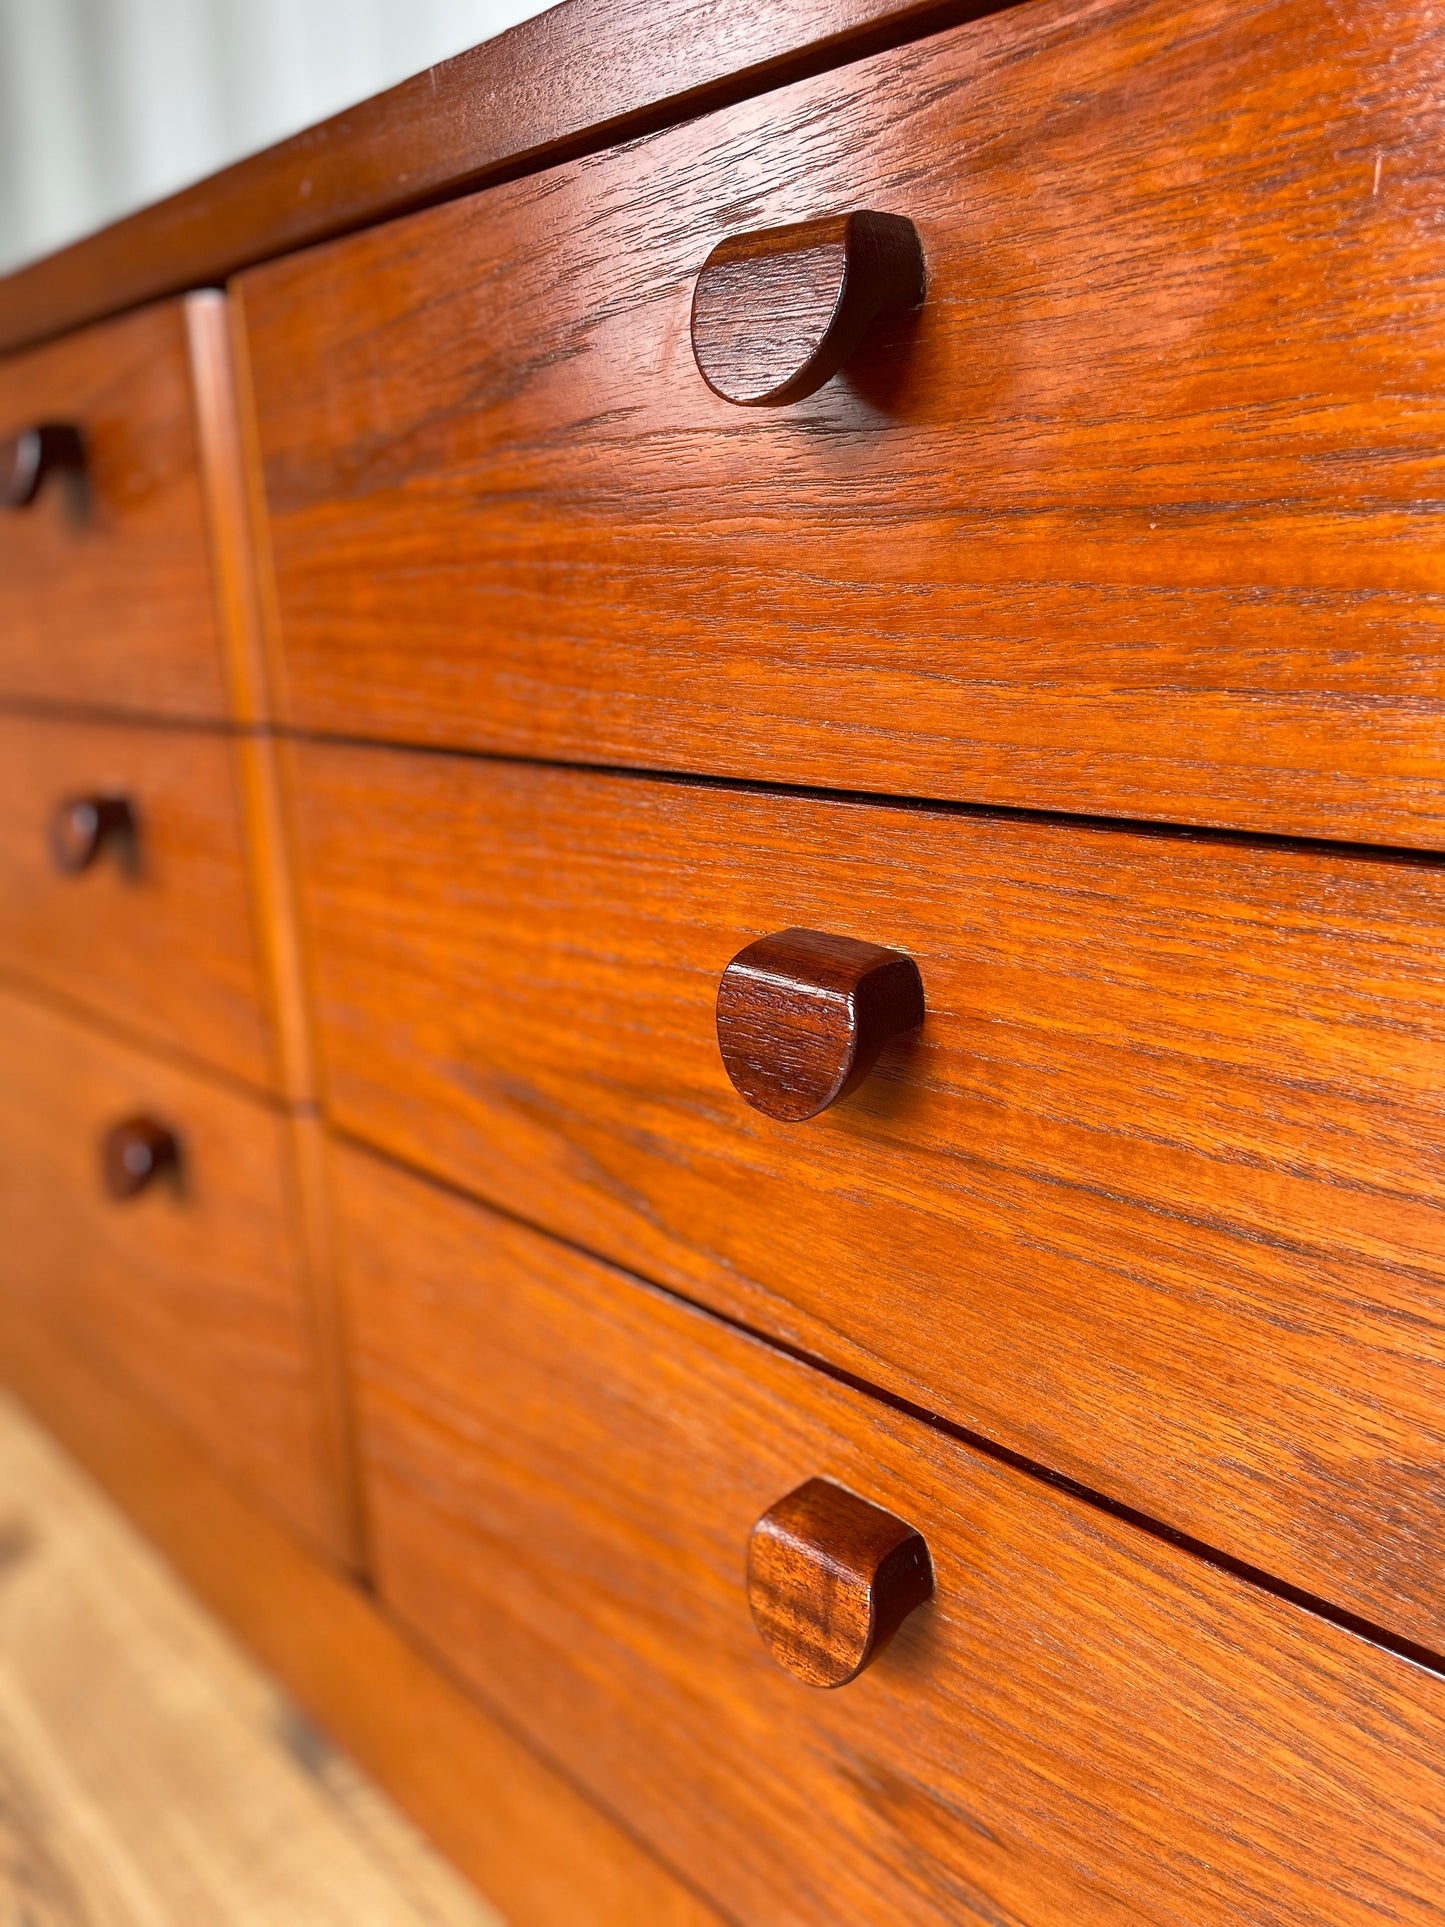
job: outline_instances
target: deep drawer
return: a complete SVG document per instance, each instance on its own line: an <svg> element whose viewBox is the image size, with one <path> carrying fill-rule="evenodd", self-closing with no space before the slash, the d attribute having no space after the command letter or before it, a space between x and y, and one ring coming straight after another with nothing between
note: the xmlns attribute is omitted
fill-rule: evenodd
<svg viewBox="0 0 1445 1927"><path fill-rule="evenodd" d="M1440 1465L1445 1448L1445 1230L1438 1185L1445 1129L1445 871L1431 861L837 802L442 756L313 745L301 749L300 837L329 1107L346 1130L1331 1600L1428 1642L1445 1643ZM902 950L921 968L928 1013L921 1032L890 1045L861 1087L806 1123L777 1122L745 1104L724 1074L714 1016L721 972L744 944L794 925Z"/></svg>
<svg viewBox="0 0 1445 1927"><path fill-rule="evenodd" d="M258 1087L275 1080L272 1029L261 972L234 747L222 733L0 717L0 966L34 978L144 1036L176 1046Z"/></svg>
<svg viewBox="0 0 1445 1927"><path fill-rule="evenodd" d="M333 1550L344 1544L338 1495L326 1468L312 1312L303 1265L287 1123L259 1101L115 1043L64 1017L0 990L0 1286L103 1359L212 1458L307 1536ZM177 1162L153 1152L154 1176L130 1197L112 1196L107 1183L144 1179L146 1157L141 1121L175 1135Z"/></svg>
<svg viewBox="0 0 1445 1927"><path fill-rule="evenodd" d="M611 151L243 275L274 544L290 719L322 731L873 791L1437 846L1445 833L1438 508L1445 413L1445 258L1436 224L1445 30L1425 0L1347 10L1300 0L1039 0ZM792 406L736 407L710 391L694 361L688 325L698 271L724 237L861 208L912 218L926 253L929 294L918 314L878 324L840 377ZM771 343L778 304L759 298L755 332Z"/></svg>
<svg viewBox="0 0 1445 1927"><path fill-rule="evenodd" d="M228 711L221 642L216 616L184 303L172 301L0 362L0 440L44 424L76 431L84 448L80 467L58 466L28 506L0 509L0 695L182 717L220 718Z"/></svg>
<svg viewBox="0 0 1445 1927"><path fill-rule="evenodd" d="M1438 1919L1445 1685L1434 1676L841 1386L661 1294L352 1151L338 1159L369 1495L382 1595L466 1679L740 1922L1027 1922L1029 1926L1309 1927ZM936 1592L861 1675L832 1693L803 1686L768 1658L751 1623L743 1576L753 1524L783 1496L814 1477L846 1487L922 1532L932 1557Z"/></svg>

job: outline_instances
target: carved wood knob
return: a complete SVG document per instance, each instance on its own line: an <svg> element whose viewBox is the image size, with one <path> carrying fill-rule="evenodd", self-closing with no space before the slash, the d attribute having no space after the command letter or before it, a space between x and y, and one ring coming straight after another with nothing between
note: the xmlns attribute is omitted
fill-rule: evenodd
<svg viewBox="0 0 1445 1927"><path fill-rule="evenodd" d="M0 508L23 509L34 501L48 475L57 471L77 471L83 466L83 443L79 430L69 424L45 423L22 431L0 441Z"/></svg>
<svg viewBox="0 0 1445 1927"><path fill-rule="evenodd" d="M932 1596L934 1585L930 1555L921 1534L894 1515L830 1481L814 1477L774 1505L756 1524L749 1540L747 1576L749 1602L759 1634L773 1659L809 1685L831 1688L851 1682L886 1644L909 1614Z"/></svg>
<svg viewBox="0 0 1445 1927"><path fill-rule="evenodd" d="M179 1141L170 1129L149 1116L137 1115L117 1123L106 1132L102 1140L102 1169L105 1186L111 1198L122 1201L135 1197L164 1172L179 1164Z"/></svg>
<svg viewBox="0 0 1445 1927"><path fill-rule="evenodd" d="M697 277L692 308L692 338L695 360L705 381L721 398L747 407L795 402L815 392L851 358L874 320L883 313L919 306L927 286L922 248L914 224L898 215L862 211L731 237L714 248Z"/></svg>
<svg viewBox="0 0 1445 1927"><path fill-rule="evenodd" d="M49 838L53 859L57 868L68 874L77 874L86 870L93 864L107 843L134 837L137 819L130 801L122 795L98 795L67 797L56 806L51 818Z"/></svg>
<svg viewBox="0 0 1445 1927"><path fill-rule="evenodd" d="M730 1081L747 1102L774 1119L795 1122L811 1118L856 1087L868 1074L886 1043L923 1023L925 994L916 964L902 952L844 937L792 928L749 944L725 968L717 994L716 1018L719 1049Z"/></svg>

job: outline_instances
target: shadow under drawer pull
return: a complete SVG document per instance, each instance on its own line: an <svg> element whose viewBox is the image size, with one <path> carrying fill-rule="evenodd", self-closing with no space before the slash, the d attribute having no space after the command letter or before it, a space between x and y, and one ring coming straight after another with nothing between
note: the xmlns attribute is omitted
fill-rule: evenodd
<svg viewBox="0 0 1445 1927"><path fill-rule="evenodd" d="M749 1105L778 1120L796 1122L815 1116L864 1080L887 1042L921 1025L925 1013L922 981L914 961L899 951L827 933L791 928L749 944L732 959L723 974L717 995L716 1022L719 1049L730 1081Z"/></svg>
<svg viewBox="0 0 1445 1927"><path fill-rule="evenodd" d="M123 795L102 795L65 797L56 807L51 817L49 837L52 855L57 868L66 874L79 874L91 867L108 842L129 842L136 833L136 818L132 803Z"/></svg>
<svg viewBox="0 0 1445 1927"><path fill-rule="evenodd" d="M78 473L84 466L84 448L80 431L70 424L48 423L37 425L0 440L0 508L22 509L31 505L38 495L48 475L54 472Z"/></svg>
<svg viewBox="0 0 1445 1927"><path fill-rule="evenodd" d="M912 222L898 215L861 211L730 237L714 248L697 276L690 327L696 364L705 381L721 398L742 406L770 406L798 401L815 392L846 364L878 316L919 306L925 297L926 277L921 244Z"/></svg>
<svg viewBox="0 0 1445 1927"><path fill-rule="evenodd" d="M749 1541L747 1577L749 1602L760 1637L774 1661L811 1686L833 1688L852 1681L886 1644L910 1613L933 1595L931 1555L922 1536L898 1517L828 1480L815 1477L769 1508L754 1528Z"/></svg>
<svg viewBox="0 0 1445 1927"><path fill-rule="evenodd" d="M137 1115L119 1122L106 1131L102 1141L102 1171L107 1192L115 1200L124 1201L137 1196L162 1174L179 1166L180 1144L174 1132L148 1115Z"/></svg>

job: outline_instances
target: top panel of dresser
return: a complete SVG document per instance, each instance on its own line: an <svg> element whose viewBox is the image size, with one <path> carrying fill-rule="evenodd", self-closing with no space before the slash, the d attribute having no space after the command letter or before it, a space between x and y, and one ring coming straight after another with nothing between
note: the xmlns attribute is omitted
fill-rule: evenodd
<svg viewBox="0 0 1445 1927"><path fill-rule="evenodd" d="M222 718L227 700L210 562L185 305L174 301L0 362L0 441L62 431L71 446L43 466L31 501L0 509L0 576L5 601L0 633L0 696L167 717Z"/></svg>
<svg viewBox="0 0 1445 1927"><path fill-rule="evenodd" d="M559 0L516 26L64 248L0 277L0 351L8 351L169 294L216 285L245 266L578 152L592 150L957 22L1021 0L750 0L746 7L720 7L715 0Z"/></svg>
<svg viewBox="0 0 1445 1927"><path fill-rule="evenodd" d="M1441 475L1444 247L1435 224L1445 31L1418 7L1332 10L1296 0L1040 0L636 142L242 276L279 587L286 716L311 730L848 788L1433 846L1444 836L1439 548L1432 535ZM922 309L877 323L843 373L800 403L740 408L714 394L695 365L688 324L698 270L723 237L859 208L908 216L922 237L929 286Z"/></svg>

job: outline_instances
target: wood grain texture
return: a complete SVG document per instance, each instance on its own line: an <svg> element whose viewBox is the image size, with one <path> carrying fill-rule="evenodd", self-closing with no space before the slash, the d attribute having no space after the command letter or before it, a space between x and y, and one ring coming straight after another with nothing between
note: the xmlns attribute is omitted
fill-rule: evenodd
<svg viewBox="0 0 1445 1927"><path fill-rule="evenodd" d="M220 718L227 710L200 484L185 322L181 303L154 308L0 363L0 435L45 415L72 422L84 436L85 466L78 483L59 478L22 514L0 515L0 578L5 603L0 635L0 696L107 707L171 717Z"/></svg>
<svg viewBox="0 0 1445 1927"><path fill-rule="evenodd" d="M271 670L268 659L262 594L267 562L255 526L246 416L250 397L242 392L243 374L237 363L232 335L230 303L220 291L204 290L188 295L182 305L193 384L200 481L206 510L207 535L229 695L229 720L252 729L272 720Z"/></svg>
<svg viewBox="0 0 1445 1927"><path fill-rule="evenodd" d="M257 1654L321 1725L356 1757L518 1927L717 1927L716 1916L569 1783L418 1653L366 1594L309 1554L198 1457L190 1443L12 1297L0 1292L0 1377L20 1395L159 1546L189 1585Z"/></svg>
<svg viewBox="0 0 1445 1927"><path fill-rule="evenodd" d="M1007 0L758 0L743 8L717 6L716 0L572 0L100 232L0 279L0 350L13 348L144 301L224 279L242 267L510 174L537 167L559 154L591 150L851 58L990 11Z"/></svg>
<svg viewBox="0 0 1445 1927"><path fill-rule="evenodd" d="M0 714L0 967L45 985L144 1038L178 1049L259 1089L279 1082L269 991L262 969L260 911L251 894L236 745L220 733ZM49 835L54 809L66 797L97 790L124 793L137 820L133 843L104 853L80 875L63 874L53 860Z"/></svg>
<svg viewBox="0 0 1445 1927"><path fill-rule="evenodd" d="M278 571L290 720L312 730L856 789L1436 846L1445 838L1438 497L1444 265L1435 223L1445 30L1427 0L1367 0L1348 9L1280 0L1042 0L601 155L242 276ZM861 205L909 215L923 236L930 295L917 315L876 329L846 376L789 410L738 411L711 394L693 364L687 328L696 272L726 234Z"/></svg>
<svg viewBox="0 0 1445 1927"><path fill-rule="evenodd" d="M721 398L742 406L785 406L813 394L845 366L879 317L916 308L925 296L926 272L917 231L905 217L864 210L732 236L716 245L696 276L689 327L698 371Z"/></svg>
<svg viewBox="0 0 1445 1927"><path fill-rule="evenodd" d="M279 748L269 726L274 710L267 599L271 581L263 512L258 513L257 471L250 442L252 420L245 350L225 297L212 291L189 295L185 305L210 549L229 686L230 718L239 727L232 740L245 827L245 848L260 940L261 969L275 1041L277 1087L292 1107L288 1124L291 1170L297 1192L304 1265L317 1346L317 1384L323 1444L331 1487L338 1496L340 1554L359 1571L365 1568L364 1522L353 1440L345 1342L334 1273L330 1209L320 1137L312 1027Z"/></svg>
<svg viewBox="0 0 1445 1927"><path fill-rule="evenodd" d="M778 1663L808 1685L832 1689L848 1684L882 1651L909 1614L925 1604L933 1593L933 1574L926 1542L908 1523L832 1481L813 1478L771 1505L749 1534L746 1569L749 1608L763 1644Z"/></svg>
<svg viewBox="0 0 1445 1927"><path fill-rule="evenodd" d="M342 1160L343 1210L382 1593L455 1666L697 1879L730 1918L779 1926L863 1923L1315 1927L1437 1921L1444 1863L1445 1681L833 1383L674 1300L353 1152ZM754 1519L774 1495L813 1475L842 1483L917 1526L933 1554L937 1590L862 1677L838 1693L811 1693L764 1654L748 1615L743 1556Z"/></svg>
<svg viewBox="0 0 1445 1927"><path fill-rule="evenodd" d="M268 726L274 712L274 668L269 656L268 592L271 580L263 513L258 514L255 467L249 441L251 415L244 346L233 331L230 304L214 291L188 296L185 309L196 396L196 412L210 549L229 686L229 718L240 726L235 747L254 900L261 908L258 924L271 1014L274 1020L280 1090L294 1103L308 1105L316 1098L316 1080L287 823L276 747Z"/></svg>
<svg viewBox="0 0 1445 1927"><path fill-rule="evenodd" d="M331 1482L317 1393L315 1340L300 1245L285 1120L254 1100L97 1035L69 1019L0 988L0 1219L6 1241L2 1290L73 1337L176 1424L217 1464L312 1542L332 1552L346 1551L341 1501ZM106 1195L100 1162L105 1134L119 1121L141 1114L173 1130L180 1144L178 1168L123 1204Z"/></svg>
<svg viewBox="0 0 1445 1927"><path fill-rule="evenodd" d="M200 1607L85 1475L6 1395L0 1404L0 1915L16 1927L505 1927L493 1913Z"/></svg>
<svg viewBox="0 0 1445 1927"><path fill-rule="evenodd" d="M720 1056L732 1085L745 1100L769 1117L796 1123L807 1120L855 1090L872 1069L884 1048L921 1026L925 1013L924 991L916 964L898 951L832 933L791 928L746 944L724 969L717 990L716 1029Z"/></svg>
<svg viewBox="0 0 1445 1927"><path fill-rule="evenodd" d="M310 745L301 753L301 855L317 958L323 1056L330 1112L346 1130L1284 1578L1441 1649L1445 1529L1438 1475L1445 1439L1440 1161L1445 1145L1445 872L1433 862L855 804L414 754ZM773 1123L732 1091L717 1050L713 999L738 943L794 923L896 947L917 961L929 998L923 1031L888 1048L857 1093L804 1125Z"/></svg>

